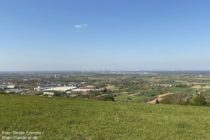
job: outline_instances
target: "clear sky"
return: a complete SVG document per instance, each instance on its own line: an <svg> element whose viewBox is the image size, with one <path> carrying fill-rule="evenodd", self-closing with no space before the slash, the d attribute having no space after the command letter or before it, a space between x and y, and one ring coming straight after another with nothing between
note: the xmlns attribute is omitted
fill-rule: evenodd
<svg viewBox="0 0 210 140"><path fill-rule="evenodd" d="M210 70L210 0L0 0L0 71L54 70Z"/></svg>

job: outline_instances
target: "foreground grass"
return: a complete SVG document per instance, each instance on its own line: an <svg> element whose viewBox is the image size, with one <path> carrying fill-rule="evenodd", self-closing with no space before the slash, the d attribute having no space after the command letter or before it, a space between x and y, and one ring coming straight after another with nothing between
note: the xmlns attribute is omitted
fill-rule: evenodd
<svg viewBox="0 0 210 140"><path fill-rule="evenodd" d="M42 139L58 140L81 139L94 139L101 140L106 139L145 140L175 140L173 139L182 140L180 139L189 140L196 140L201 139L205 140L210 138L210 108L206 107L183 106L163 105L154 105L127 103L119 103L98 101L77 99L59 98L29 97L31 96L18 96L0 95L0 131L42 131Z"/></svg>

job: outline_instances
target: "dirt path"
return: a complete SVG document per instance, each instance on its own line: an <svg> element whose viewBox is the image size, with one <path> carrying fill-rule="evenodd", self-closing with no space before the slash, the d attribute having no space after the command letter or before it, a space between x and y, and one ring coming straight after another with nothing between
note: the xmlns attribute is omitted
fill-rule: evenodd
<svg viewBox="0 0 210 140"><path fill-rule="evenodd" d="M160 102L163 98L164 97L172 94L174 93L167 93L159 95L156 97L156 98L146 103L151 104L156 104L156 100L158 100Z"/></svg>

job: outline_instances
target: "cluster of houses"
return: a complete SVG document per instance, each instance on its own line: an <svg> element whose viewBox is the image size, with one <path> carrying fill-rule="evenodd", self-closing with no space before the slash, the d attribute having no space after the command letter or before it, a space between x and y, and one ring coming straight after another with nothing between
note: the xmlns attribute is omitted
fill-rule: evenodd
<svg viewBox="0 0 210 140"><path fill-rule="evenodd" d="M171 84L152 84L149 86L154 87L160 87L169 88L174 86Z"/></svg>
<svg viewBox="0 0 210 140"><path fill-rule="evenodd" d="M15 84L11 83L4 83L0 85L0 89L14 89L16 87Z"/></svg>
<svg viewBox="0 0 210 140"><path fill-rule="evenodd" d="M41 92L42 92L43 95L48 96L53 96L57 93L64 93L69 95L73 93L86 93L92 91L100 91L104 90L104 88L98 89L95 88L95 86L89 85L84 86L80 87L72 85L66 85L62 86L58 85L60 86L56 85L58 86L48 86L50 87L44 86L39 86L33 89L36 91Z"/></svg>
<svg viewBox="0 0 210 140"><path fill-rule="evenodd" d="M0 90L4 91L6 93L20 93L26 91L27 89L18 88L15 84L11 83L3 83L1 84L0 85Z"/></svg>
<svg viewBox="0 0 210 140"><path fill-rule="evenodd" d="M0 83L0 91L2 91L6 93L14 93L24 95L40 95L41 92L41 95L50 96L54 96L58 94L72 95L73 97L73 93L81 93L85 94L90 92L91 91L102 91L105 89L103 88L97 89L95 86L86 84L85 82L75 83L70 83L67 85L62 85L57 83L43 84L38 84L40 85L36 87L31 89L32 88L25 89L27 88L21 88L13 83L2 83L4 82Z"/></svg>

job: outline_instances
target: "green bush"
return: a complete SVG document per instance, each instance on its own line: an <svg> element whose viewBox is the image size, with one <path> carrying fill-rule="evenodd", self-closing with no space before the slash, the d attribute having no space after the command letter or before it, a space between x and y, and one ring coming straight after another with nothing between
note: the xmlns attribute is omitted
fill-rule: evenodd
<svg viewBox="0 0 210 140"><path fill-rule="evenodd" d="M205 96L203 94L199 94L195 96L192 101L192 105L200 106L204 106L208 104L207 103Z"/></svg>
<svg viewBox="0 0 210 140"><path fill-rule="evenodd" d="M190 101L192 97L191 96L187 94L183 94L179 93L180 94L172 94L165 97L163 99L160 103L167 104L175 104L186 105L190 104Z"/></svg>
<svg viewBox="0 0 210 140"><path fill-rule="evenodd" d="M106 95L102 97L101 96L101 100L106 101L115 101L114 97L111 95Z"/></svg>

